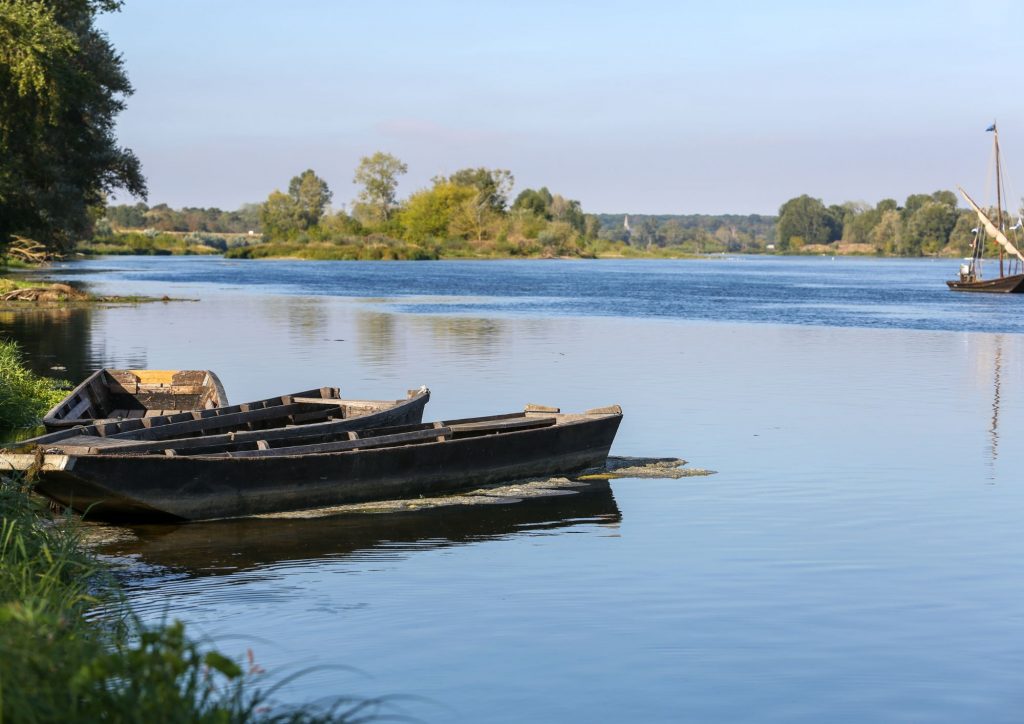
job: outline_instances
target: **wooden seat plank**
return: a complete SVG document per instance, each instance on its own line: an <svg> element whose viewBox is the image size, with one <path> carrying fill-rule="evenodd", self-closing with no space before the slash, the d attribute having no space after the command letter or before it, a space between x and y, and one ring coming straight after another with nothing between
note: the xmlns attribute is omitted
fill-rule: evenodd
<svg viewBox="0 0 1024 724"><path fill-rule="evenodd" d="M144 440L155 439L163 439L260 422L264 423L277 419L287 418L298 413L311 412L315 406L330 409L339 407L333 403L303 403L275 406L243 412L201 417L190 421L176 422L128 431L115 433L110 437L140 439Z"/></svg>

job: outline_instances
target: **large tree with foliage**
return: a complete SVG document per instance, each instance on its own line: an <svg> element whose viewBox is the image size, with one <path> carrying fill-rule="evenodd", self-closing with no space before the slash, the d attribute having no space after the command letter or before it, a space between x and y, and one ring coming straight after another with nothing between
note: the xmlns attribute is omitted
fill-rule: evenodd
<svg viewBox="0 0 1024 724"><path fill-rule="evenodd" d="M16 235L30 237L55 249L67 249L90 230L90 210L103 204L106 194L120 188L142 197L147 191L138 160L130 150L118 146L114 133L114 121L132 90L121 59L105 35L93 26L98 13L119 10L121 3L116 0L3 0L0 4L0 245L6 245Z"/></svg>
<svg viewBox="0 0 1024 724"><path fill-rule="evenodd" d="M799 197L791 199L781 206L777 226L777 238L781 249L787 249L804 244L826 244L840 239L842 231L842 218L837 216L843 210L826 208L821 200L812 198L806 194Z"/></svg>
<svg viewBox="0 0 1024 724"><path fill-rule="evenodd" d="M478 202L483 206L496 213L505 213L508 202L508 196L514 185L514 177L510 171L502 169L489 169L481 167L462 169L449 176L447 180L451 183L459 186L476 188L479 194ZM443 179L435 179L436 182Z"/></svg>
<svg viewBox="0 0 1024 724"><path fill-rule="evenodd" d="M399 219L403 230L403 236L410 241L419 242L432 238L443 239L449 235L450 229L454 234L453 222L460 213L464 204L472 202L479 193L471 187L459 185L445 180L436 180L432 188L419 191L410 196L402 208Z"/></svg>
<svg viewBox="0 0 1024 724"><path fill-rule="evenodd" d="M316 175L312 169L308 169L298 176L291 178L288 195L294 200L306 229L318 224L326 211L333 195L325 181Z"/></svg>
<svg viewBox="0 0 1024 724"><path fill-rule="evenodd" d="M363 186L358 195L357 212L367 221L381 223L390 221L397 203L397 195L398 177L406 173L408 169L406 164L393 155L379 151L371 156L362 158L355 172L353 183Z"/></svg>
<svg viewBox="0 0 1024 724"><path fill-rule="evenodd" d="M270 239L293 238L302 232L316 227L324 215L332 197L332 193L325 181L318 177L311 168L290 180L288 194L276 189L260 207L259 218L261 226Z"/></svg>

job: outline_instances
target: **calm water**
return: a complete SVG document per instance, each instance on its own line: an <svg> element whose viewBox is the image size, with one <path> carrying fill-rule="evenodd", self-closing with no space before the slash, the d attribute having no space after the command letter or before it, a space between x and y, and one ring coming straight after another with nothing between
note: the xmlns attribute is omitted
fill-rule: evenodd
<svg viewBox="0 0 1024 724"><path fill-rule="evenodd" d="M231 653L251 649L272 678L316 665L281 692L295 702L338 693L413 695L401 711L431 721L1020 721L1024 698L1024 537L1019 534L1024 498L1023 298L949 293L941 282L955 272L956 262L741 258L704 261L642 262L234 263L217 259L107 259L66 265L53 273L107 293L166 294L200 300L0 317L0 329L23 340L37 368L64 366L73 380L98 365L215 369L235 401L332 383L352 396L395 397L422 383L432 387L431 418L514 410L531 401L574 409L620 403L626 412L613 454L679 456L719 474L678 480L620 479L577 495L505 506L445 509L397 516L256 521L111 530L122 538L103 550L128 562L128 594L147 618L178 617Z"/></svg>

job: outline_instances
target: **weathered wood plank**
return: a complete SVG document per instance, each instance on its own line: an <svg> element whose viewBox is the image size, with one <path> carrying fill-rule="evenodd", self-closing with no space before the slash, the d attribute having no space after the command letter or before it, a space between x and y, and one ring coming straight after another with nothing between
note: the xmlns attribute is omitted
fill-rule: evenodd
<svg viewBox="0 0 1024 724"><path fill-rule="evenodd" d="M560 413L560 408L541 405L532 403L525 405L524 410L526 412L557 413Z"/></svg>
<svg viewBox="0 0 1024 724"><path fill-rule="evenodd" d="M200 418L195 420L156 425L148 428L119 432L108 436L119 438L129 437L144 440L169 438L221 429L229 427L250 424L257 422L265 423L273 420L287 418L297 413L308 412L313 405L308 403L283 405L248 411ZM333 403L318 403L327 408L337 408Z"/></svg>
<svg viewBox="0 0 1024 724"><path fill-rule="evenodd" d="M477 422L460 424L451 423L450 428L454 435L465 434L484 434L533 429L551 426L557 422L555 417L544 417L542 418L526 418L518 420L492 421Z"/></svg>
<svg viewBox="0 0 1024 724"><path fill-rule="evenodd" d="M80 398L76 403L64 416L65 419L73 419L87 416L91 417L90 410L92 406L92 402L87 393L83 390Z"/></svg>
<svg viewBox="0 0 1024 724"><path fill-rule="evenodd" d="M251 450L245 450L204 455L202 457L274 457L296 455L305 455L347 451L379 447L385 447L426 442L430 442L437 438L447 438L451 433L450 428L430 428L430 429L407 433L352 440L345 440L307 445Z"/></svg>

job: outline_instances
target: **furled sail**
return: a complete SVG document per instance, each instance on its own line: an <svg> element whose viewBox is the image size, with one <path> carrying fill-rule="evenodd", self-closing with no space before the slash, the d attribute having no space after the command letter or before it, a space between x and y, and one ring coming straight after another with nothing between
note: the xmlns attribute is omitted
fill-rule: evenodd
<svg viewBox="0 0 1024 724"><path fill-rule="evenodd" d="M1007 253L1015 256L1024 263L1024 256L991 221L988 217L966 192L964 189L958 186L958 190L967 202L976 213L982 223L988 234L992 237L1004 248Z"/></svg>

